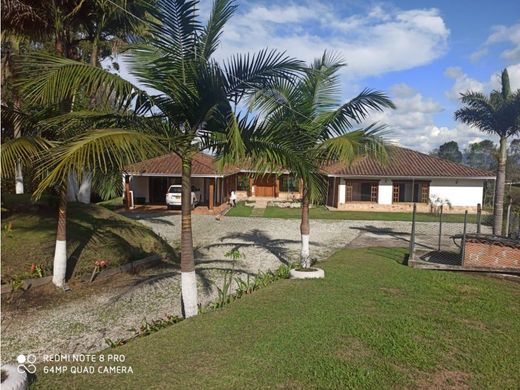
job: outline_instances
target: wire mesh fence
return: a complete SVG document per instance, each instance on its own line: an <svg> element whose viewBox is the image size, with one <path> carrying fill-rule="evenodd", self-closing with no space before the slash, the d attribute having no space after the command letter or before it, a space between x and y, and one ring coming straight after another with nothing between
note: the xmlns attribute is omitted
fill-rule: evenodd
<svg viewBox="0 0 520 390"><path fill-rule="evenodd" d="M470 237L481 237L493 234L493 215L482 211L480 204L476 211L467 211L463 214L451 214L441 206L434 213L435 222L427 222L419 221L415 206L412 217L412 226L409 251L409 260L426 262L440 265L455 266L464 266L466 240ZM520 216L509 209L506 210L502 238L510 240L520 240Z"/></svg>

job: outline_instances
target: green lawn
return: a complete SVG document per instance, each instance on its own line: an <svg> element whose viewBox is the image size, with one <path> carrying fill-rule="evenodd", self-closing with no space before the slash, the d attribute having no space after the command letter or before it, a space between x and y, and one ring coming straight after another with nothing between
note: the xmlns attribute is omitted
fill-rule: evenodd
<svg viewBox="0 0 520 390"><path fill-rule="evenodd" d="M69 263L73 268L76 276L91 273L96 260L107 260L109 268L142 258L154 253L173 255L173 251L163 239L158 236L150 229L132 220L98 205L86 205L78 203L69 203L67 214L68 251ZM46 271L45 276L52 272L57 220L57 202L52 196L38 202L32 202L28 196L3 195L2 200L2 283L21 277L27 277L32 263L42 265Z"/></svg>
<svg viewBox="0 0 520 390"><path fill-rule="evenodd" d="M245 202L243 201L239 201L241 202L237 202L237 206L235 207L230 208L226 215L227 216L244 217L250 217L253 209L254 208L245 206Z"/></svg>
<svg viewBox="0 0 520 390"><path fill-rule="evenodd" d="M313 219L352 220L387 221L411 221L412 217L412 213L400 212L377 212L355 211L330 211L324 207L315 207L310 209L310 217ZM301 209L293 208L267 207L262 216L266 218L301 218ZM226 215L238 217L251 217L252 207L246 207L244 202L239 202L235 208L230 209ZM440 218L436 215L425 213L417 213L417 221L422 222L437 222ZM463 222L464 218L464 214L443 214L443 221L448 222ZM476 223L476 215L472 215L468 214L468 222L472 223Z"/></svg>
<svg viewBox="0 0 520 390"><path fill-rule="evenodd" d="M340 251L321 264L326 273L326 279L301 281L283 280L232 303L221 310L200 315L118 348L104 351L125 355L125 364L133 367L133 375L64 375L42 374L41 364L35 387L43 389L54 388L160 389L171 388L196 389L295 389L476 388L519 389L520 380L520 284L473 275L411 269L401 264L405 250L371 248Z"/></svg>

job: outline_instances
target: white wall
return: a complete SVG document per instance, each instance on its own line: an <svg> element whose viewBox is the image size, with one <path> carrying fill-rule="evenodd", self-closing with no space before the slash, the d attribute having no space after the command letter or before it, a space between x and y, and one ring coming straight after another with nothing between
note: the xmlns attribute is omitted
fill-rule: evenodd
<svg viewBox="0 0 520 390"><path fill-rule="evenodd" d="M437 196L444 199L448 199L452 206L475 206L479 203L482 203L483 197L483 180L457 179L432 179L430 186L430 197Z"/></svg>
<svg viewBox="0 0 520 390"><path fill-rule="evenodd" d="M383 179L379 181L378 192L378 204L383 204L388 205L392 204L393 192L393 185L391 180L389 179Z"/></svg>
<svg viewBox="0 0 520 390"><path fill-rule="evenodd" d="M346 198L346 188L345 179L340 179L338 195L339 197L339 204L345 204Z"/></svg>
<svg viewBox="0 0 520 390"><path fill-rule="evenodd" d="M134 199L137 197L145 197L145 202L149 203L149 177L145 176L132 176L130 183L130 188L133 192Z"/></svg>

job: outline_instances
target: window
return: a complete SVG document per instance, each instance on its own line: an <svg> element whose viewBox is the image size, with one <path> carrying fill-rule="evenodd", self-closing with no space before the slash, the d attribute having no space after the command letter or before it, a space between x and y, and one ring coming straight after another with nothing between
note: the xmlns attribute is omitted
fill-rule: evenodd
<svg viewBox="0 0 520 390"><path fill-rule="evenodd" d="M378 182L370 181L346 181L345 196L346 202L377 202L378 198Z"/></svg>
<svg viewBox="0 0 520 390"><path fill-rule="evenodd" d="M418 203L427 203L429 198L429 182L422 182L406 181L404 182L394 182L393 187L393 202L396 203L402 202L409 203L413 202Z"/></svg>
<svg viewBox="0 0 520 390"><path fill-rule="evenodd" d="M280 178L280 192L299 192L299 181L296 177L288 175L282 175Z"/></svg>

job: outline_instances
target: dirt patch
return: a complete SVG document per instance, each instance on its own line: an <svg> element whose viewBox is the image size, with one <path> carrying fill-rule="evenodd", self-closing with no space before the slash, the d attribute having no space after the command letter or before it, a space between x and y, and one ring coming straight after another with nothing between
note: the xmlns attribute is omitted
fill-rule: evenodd
<svg viewBox="0 0 520 390"><path fill-rule="evenodd" d="M406 294L401 290L403 289L396 288L380 287L380 291L381 291L387 295L394 296L402 296Z"/></svg>
<svg viewBox="0 0 520 390"><path fill-rule="evenodd" d="M455 287L458 292L463 295L474 295L480 293L480 289L478 287L465 284L460 284Z"/></svg>
<svg viewBox="0 0 520 390"><path fill-rule="evenodd" d="M370 347L366 345L358 339L354 337L346 337L343 342L341 347L335 351L334 356L341 358L343 360L350 361L354 361L370 357L373 353Z"/></svg>
<svg viewBox="0 0 520 390"><path fill-rule="evenodd" d="M426 374L416 382L414 388L424 390L442 390L450 389L455 390L465 390L471 388L469 384L471 379L471 374L459 371L442 370L431 374Z"/></svg>
<svg viewBox="0 0 520 390"><path fill-rule="evenodd" d="M461 322L467 326L467 327L472 328L476 330L483 331L488 331L489 329L487 326L487 325L480 321L476 320L461 319L460 322Z"/></svg>

